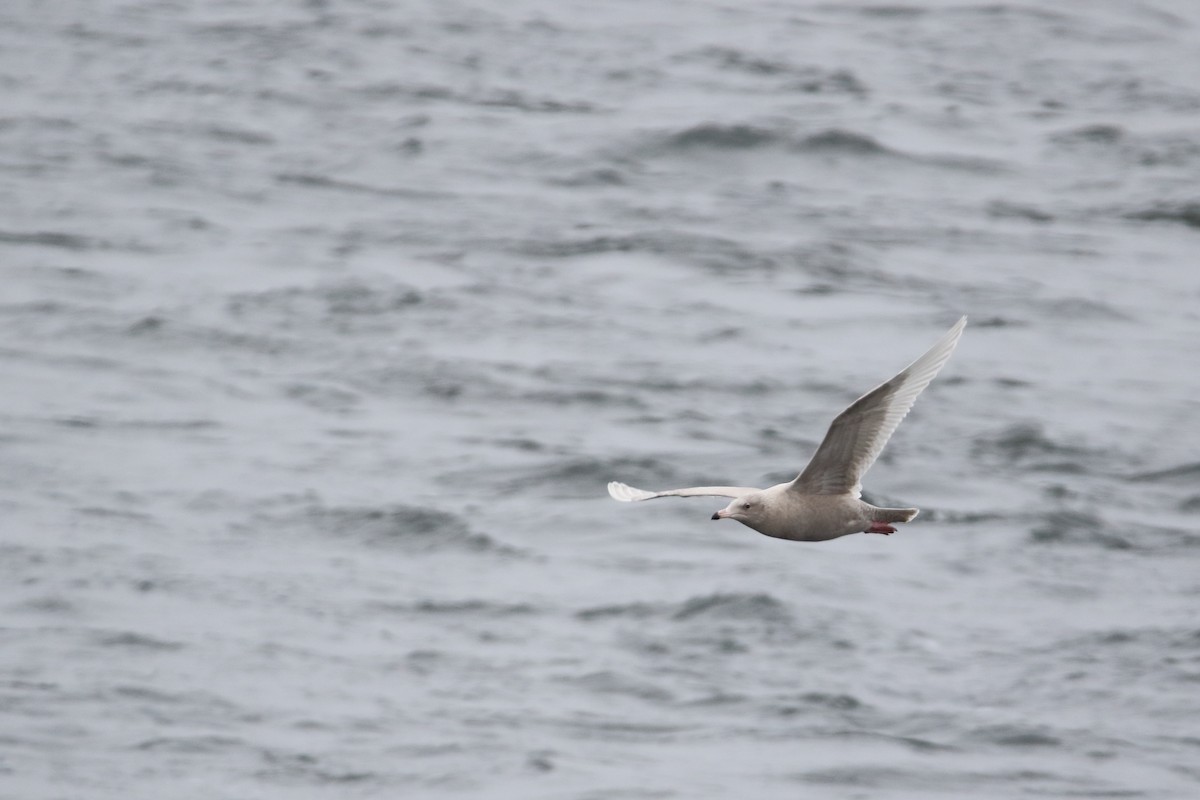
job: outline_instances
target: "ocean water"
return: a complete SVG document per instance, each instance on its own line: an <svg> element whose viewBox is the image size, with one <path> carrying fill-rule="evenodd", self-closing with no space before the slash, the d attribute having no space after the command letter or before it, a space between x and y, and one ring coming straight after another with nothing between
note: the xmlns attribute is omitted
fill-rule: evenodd
<svg viewBox="0 0 1200 800"><path fill-rule="evenodd" d="M1192 2L631 2L159 1L79 4L18 1L0 7L0 566L0 798L831 798L1196 797L1200 787L1200 12ZM972 320L952 361L921 399L865 482L869 498L923 509L900 533L806 545L708 520L719 498L614 504L603 488L612 478L652 489L708 483L766 485L796 474L838 410L920 354L962 313Z"/></svg>

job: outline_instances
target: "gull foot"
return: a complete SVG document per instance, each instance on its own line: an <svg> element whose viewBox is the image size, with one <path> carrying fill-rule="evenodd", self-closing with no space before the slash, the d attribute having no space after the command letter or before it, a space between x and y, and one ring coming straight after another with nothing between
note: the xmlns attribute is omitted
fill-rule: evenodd
<svg viewBox="0 0 1200 800"><path fill-rule="evenodd" d="M879 522L872 522L870 526L863 532L868 533L874 533L886 535L896 532L897 529L885 523Z"/></svg>

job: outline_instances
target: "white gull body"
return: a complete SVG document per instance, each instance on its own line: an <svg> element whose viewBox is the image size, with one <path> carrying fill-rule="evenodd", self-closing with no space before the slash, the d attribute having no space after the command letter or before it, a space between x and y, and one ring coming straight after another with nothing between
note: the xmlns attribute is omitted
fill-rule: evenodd
<svg viewBox="0 0 1200 800"><path fill-rule="evenodd" d="M727 507L713 514L712 519L734 519L767 536L798 541L823 541L858 532L889 534L896 531L892 523L908 522L918 514L917 508L879 508L861 500L861 481L917 398L950 358L967 323L965 315L920 358L889 380L859 398L836 417L807 467L794 480L763 489L749 487L707 486L652 492L611 481L607 492L616 500L630 502L666 497L717 496L735 498Z"/></svg>

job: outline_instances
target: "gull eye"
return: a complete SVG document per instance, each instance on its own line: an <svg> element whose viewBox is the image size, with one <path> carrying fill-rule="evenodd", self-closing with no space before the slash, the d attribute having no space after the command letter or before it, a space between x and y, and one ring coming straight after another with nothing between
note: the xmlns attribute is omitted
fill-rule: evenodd
<svg viewBox="0 0 1200 800"><path fill-rule="evenodd" d="M743 504L743 508L748 510L751 506L751 502L746 502Z"/></svg>

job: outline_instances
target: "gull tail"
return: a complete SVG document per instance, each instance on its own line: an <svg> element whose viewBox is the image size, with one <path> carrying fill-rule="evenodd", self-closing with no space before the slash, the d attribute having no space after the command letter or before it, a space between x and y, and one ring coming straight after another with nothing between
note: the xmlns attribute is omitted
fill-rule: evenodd
<svg viewBox="0 0 1200 800"><path fill-rule="evenodd" d="M909 522L918 515L920 509L912 508L903 509L889 508L874 508L872 516L873 521L885 523L896 523Z"/></svg>

